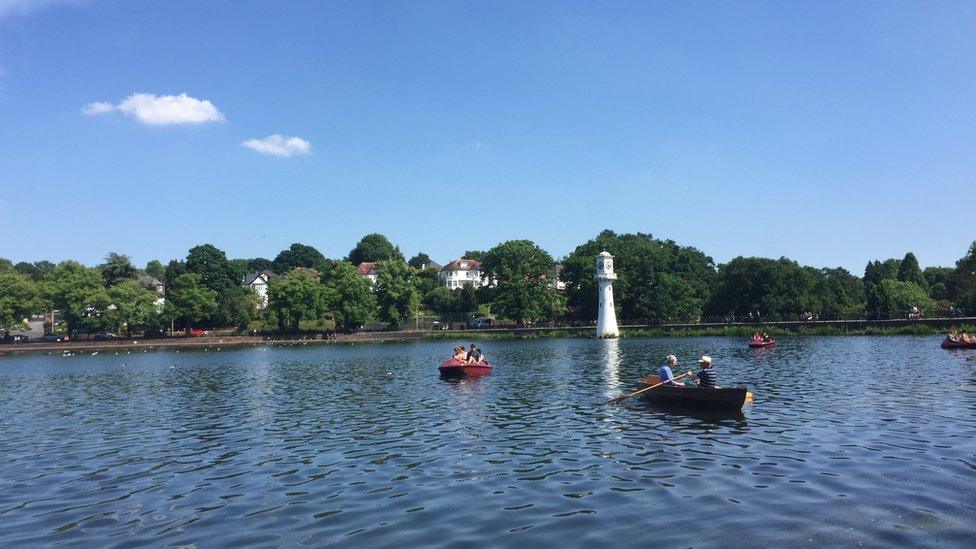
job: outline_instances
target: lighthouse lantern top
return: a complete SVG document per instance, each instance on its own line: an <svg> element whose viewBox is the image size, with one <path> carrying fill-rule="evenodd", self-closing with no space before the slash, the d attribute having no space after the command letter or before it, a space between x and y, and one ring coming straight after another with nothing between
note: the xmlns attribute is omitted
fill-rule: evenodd
<svg viewBox="0 0 976 549"><path fill-rule="evenodd" d="M608 252L604 251L598 254L596 259L597 275L611 275L614 273L613 258Z"/></svg>

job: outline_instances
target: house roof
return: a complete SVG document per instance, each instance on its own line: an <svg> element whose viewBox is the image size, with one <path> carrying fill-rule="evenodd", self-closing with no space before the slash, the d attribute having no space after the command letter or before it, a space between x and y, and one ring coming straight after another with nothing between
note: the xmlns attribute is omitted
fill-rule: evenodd
<svg viewBox="0 0 976 549"><path fill-rule="evenodd" d="M152 286L159 286L163 284L163 283L154 277L149 275L143 275L139 277L138 276L137 280L140 284Z"/></svg>
<svg viewBox="0 0 976 549"><path fill-rule="evenodd" d="M459 271L480 270L481 266L480 262L464 258L460 258L449 263L440 269L443 271ZM467 265L461 266L463 261Z"/></svg>
<svg viewBox="0 0 976 549"><path fill-rule="evenodd" d="M370 274L375 274L376 272L375 265L377 264L374 262L361 262L357 267L357 274L360 276L364 276Z"/></svg>
<svg viewBox="0 0 976 549"><path fill-rule="evenodd" d="M264 276L266 281L270 281L271 277L275 274L268 270L264 270L259 272L251 273L245 276L244 281L244 285L251 285L258 277Z"/></svg>

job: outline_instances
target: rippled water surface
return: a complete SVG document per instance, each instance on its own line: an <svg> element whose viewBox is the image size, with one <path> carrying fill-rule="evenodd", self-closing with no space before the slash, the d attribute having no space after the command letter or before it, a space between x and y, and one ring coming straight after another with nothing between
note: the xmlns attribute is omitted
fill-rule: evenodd
<svg viewBox="0 0 976 549"><path fill-rule="evenodd" d="M7 357L0 360L0 545L170 546L289 545L563 545L749 546L844 545L972 546L976 528L976 351L942 351L937 337L798 337L783 339L775 350L749 350L741 340L714 338L484 342L483 348L496 367L492 376L457 383L439 379L435 368L456 342L74 356ZM741 415L712 416L657 409L637 398L612 407L601 403L633 388L635 378L653 371L664 354L675 353L688 368L701 353L714 356L722 385L746 385L756 397Z"/></svg>

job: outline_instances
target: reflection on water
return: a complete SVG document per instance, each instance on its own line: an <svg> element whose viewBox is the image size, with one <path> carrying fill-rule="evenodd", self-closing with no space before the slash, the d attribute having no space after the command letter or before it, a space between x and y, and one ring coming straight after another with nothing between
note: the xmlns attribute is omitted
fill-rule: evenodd
<svg viewBox="0 0 976 549"><path fill-rule="evenodd" d="M717 338L484 342L496 370L490 377L456 381L440 380L436 368L456 342L96 356L3 358L0 363L0 541L3 546L63 544L93 546L327 545L644 545L679 546L912 545L967 546L976 532L976 376L971 353L941 351L937 337L784 338L775 350L749 351L741 340ZM652 372L669 352L687 366L703 353L713 357L722 385L747 385L756 396L742 414L722 415L657 408L637 398L609 407L604 401L635 388L634 379Z"/></svg>

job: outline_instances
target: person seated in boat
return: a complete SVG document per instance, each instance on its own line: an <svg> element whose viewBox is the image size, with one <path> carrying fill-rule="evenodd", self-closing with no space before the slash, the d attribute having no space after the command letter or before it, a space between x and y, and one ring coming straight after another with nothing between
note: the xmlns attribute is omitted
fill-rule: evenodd
<svg viewBox="0 0 976 549"><path fill-rule="evenodd" d="M454 347L454 353L452 359L456 361L463 362L467 362L467 355L465 349L463 345L458 345Z"/></svg>
<svg viewBox="0 0 976 549"><path fill-rule="evenodd" d="M470 350L466 353L465 361L469 363L481 363L485 362L484 356L475 344L472 343L470 346Z"/></svg>
<svg viewBox="0 0 976 549"><path fill-rule="evenodd" d="M658 376L660 382L667 382L667 385L678 387L684 387L685 384L676 380L672 368L676 366L678 361L676 355L668 355L665 360L665 364L660 367ZM691 375L692 371L688 371L685 375Z"/></svg>
<svg viewBox="0 0 976 549"><path fill-rule="evenodd" d="M707 356L702 356L699 360L699 366L702 368L695 374L698 380L698 388L713 389L718 388L717 383L717 375L713 367L711 357Z"/></svg>
<svg viewBox="0 0 976 549"><path fill-rule="evenodd" d="M761 333L757 331L752 338L754 342L758 342L757 343L762 341L762 337Z"/></svg>
<svg viewBox="0 0 976 549"><path fill-rule="evenodd" d="M965 332L964 332L960 335L959 340L960 342L965 344L976 343L976 337L972 337L972 338Z"/></svg>
<svg viewBox="0 0 976 549"><path fill-rule="evenodd" d="M947 340L951 342L959 342L959 336L953 331L951 331L947 336Z"/></svg>
<svg viewBox="0 0 976 549"><path fill-rule="evenodd" d="M764 331L761 335L761 340L763 343L767 343L771 341L772 341L771 337L766 333Z"/></svg>

